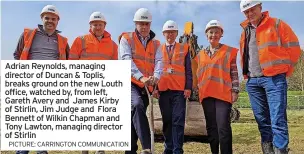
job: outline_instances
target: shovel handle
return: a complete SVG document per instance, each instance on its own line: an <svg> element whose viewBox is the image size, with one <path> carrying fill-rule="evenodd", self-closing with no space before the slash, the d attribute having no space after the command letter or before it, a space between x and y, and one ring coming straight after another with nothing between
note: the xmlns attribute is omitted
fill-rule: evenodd
<svg viewBox="0 0 304 154"><path fill-rule="evenodd" d="M155 90L157 85L155 85L153 89L152 94L150 94L149 90L147 85L145 85L146 92L148 95L149 101L150 111L149 124L151 139L151 150L152 154L154 154L154 146L155 148L154 141L154 119L153 104L153 95L152 97L154 90Z"/></svg>

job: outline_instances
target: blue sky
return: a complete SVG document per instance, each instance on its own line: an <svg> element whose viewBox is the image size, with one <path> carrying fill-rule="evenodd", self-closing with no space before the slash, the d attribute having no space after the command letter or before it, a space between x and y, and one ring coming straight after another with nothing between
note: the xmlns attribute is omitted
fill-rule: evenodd
<svg viewBox="0 0 304 154"><path fill-rule="evenodd" d="M121 32L134 30L134 24L132 21L135 11L142 7L148 8L151 12L153 17L152 30L157 33L157 38L164 42L164 38L161 32L163 24L168 20L173 20L177 22L179 27L180 33L183 31L184 23L188 21L194 22L194 31L198 38L199 45L207 46L208 43L204 34L204 29L209 20L215 19L219 20L224 26L224 36L220 41L231 46L238 47L240 35L242 30L239 23L245 19L244 15L240 12L239 5L239 1L185 1L181 2L169 1L124 1L120 2L116 1L93 1L89 2L71 1L62 2L58 1L50 2L52 1L1 1L1 59L6 60L13 59L13 53L16 47L17 42L24 27L35 27L42 22L39 15L42 8L48 4L52 4L57 7L61 15L61 19L58 26L58 30L62 30L62 35L69 37L69 44L72 45L73 40L78 36L88 33L89 27L88 21L91 13L98 10L104 14L108 22L106 29L112 34L112 38L116 43L118 37ZM263 11L268 10L271 16L280 18L288 23L293 29L299 38L302 48L304 45L304 30L300 28L304 25L303 15L304 2L298 1L267 1L263 3Z"/></svg>

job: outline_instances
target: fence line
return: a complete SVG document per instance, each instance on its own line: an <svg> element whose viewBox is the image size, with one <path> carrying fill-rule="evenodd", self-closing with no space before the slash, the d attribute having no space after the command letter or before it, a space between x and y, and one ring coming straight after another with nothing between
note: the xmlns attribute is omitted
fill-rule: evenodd
<svg viewBox="0 0 304 154"><path fill-rule="evenodd" d="M304 109L304 95L287 95L287 109L294 110L300 110ZM247 97L241 96L243 97L239 97L237 102L233 105L236 106L238 108L251 108L251 103L250 105L249 97Z"/></svg>

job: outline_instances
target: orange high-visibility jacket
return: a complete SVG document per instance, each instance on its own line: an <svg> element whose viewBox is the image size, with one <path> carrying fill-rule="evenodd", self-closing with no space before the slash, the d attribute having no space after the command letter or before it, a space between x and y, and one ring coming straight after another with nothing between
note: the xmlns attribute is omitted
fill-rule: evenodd
<svg viewBox="0 0 304 154"><path fill-rule="evenodd" d="M125 32L120 36L123 36L128 42L132 50L132 59L135 64L139 70L143 75L145 77L153 76L154 75L155 61L155 57L157 50L158 49L160 45L160 41L157 40L153 38L151 41L149 41L145 49L138 37L136 33L137 32ZM144 87L144 84L140 81L133 77L131 77L131 82L137 85L142 88ZM153 88L152 86L147 87L149 88L150 92L154 89Z"/></svg>
<svg viewBox="0 0 304 154"><path fill-rule="evenodd" d="M167 51L166 44L162 44L163 64L164 64L163 73L159 81L158 88L159 91L165 91L169 89L172 90L177 90L184 91L186 79L185 74L185 59L186 55L188 52L188 45L186 44L181 44L176 42L175 44L174 51L169 51L169 54ZM170 54L172 54L171 62L170 60ZM173 70L172 72L170 71Z"/></svg>
<svg viewBox="0 0 304 154"><path fill-rule="evenodd" d="M259 55L259 59L262 70L264 76L273 76L282 73L286 73L287 77L291 75L294 69L294 66L298 60L300 56L301 50L299 44L298 38L297 37L289 25L287 25L284 21L274 18L270 17L268 11L264 12L263 11L264 17L262 21L260 25L256 29L256 41L258 49ZM243 69L245 46L245 29L242 34L240 40L241 65ZM241 25L244 29L246 28L249 22L247 19L246 21L242 22ZM247 74L243 74L245 79L248 78Z"/></svg>
<svg viewBox="0 0 304 154"><path fill-rule="evenodd" d="M201 103L204 98L211 97L215 98L232 103L232 96L231 98L232 91L232 84L230 72L231 64L232 59L235 59L237 55L238 49L223 44L221 48L210 58L207 54L205 50L200 51L196 57L196 60L198 64L198 68L196 73L198 78L199 98Z"/></svg>
<svg viewBox="0 0 304 154"><path fill-rule="evenodd" d="M118 58L118 47L116 43L111 39L111 34L106 31L104 31L103 37L100 42L96 37L90 29L90 34L88 34L83 36L77 37L71 47L69 55L69 60L117 60Z"/></svg>
<svg viewBox="0 0 304 154"><path fill-rule="evenodd" d="M28 60L29 51L31 47L34 37L38 29L38 28L33 29L25 28L24 31L24 47L22 52L20 56L20 60ZM66 48L68 41L68 39L59 34L57 34L58 38L58 42L59 56L59 60L65 60L67 59L66 54Z"/></svg>

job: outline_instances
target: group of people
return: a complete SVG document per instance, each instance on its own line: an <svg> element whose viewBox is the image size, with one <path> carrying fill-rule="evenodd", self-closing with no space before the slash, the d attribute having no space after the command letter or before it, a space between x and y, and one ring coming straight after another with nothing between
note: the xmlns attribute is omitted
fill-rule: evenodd
<svg viewBox="0 0 304 154"><path fill-rule="evenodd" d="M135 30L131 32L124 32L119 37L119 47L112 39L110 33L105 30L107 22L104 16L99 12L93 12L89 19L90 29L87 35L77 37L70 48L65 37L56 29L60 16L55 6L49 5L45 6L40 14L43 24L34 29L25 29L21 36L14 55L15 60L131 60L131 107L131 151L126 151L125 154L136 154L138 150L137 140L141 142L142 149L141 154L151 154L151 142L149 125L146 111L149 104L148 95L152 95L158 99L163 123L162 129L164 138L164 154L179 154L184 153L183 149L186 101L190 96L193 88L198 88L199 94L199 100L204 110L207 131L210 144L211 153L233 154L232 133L230 119L231 105L238 100L239 82L236 61L237 52L240 52L241 64L243 76L247 79L246 87L255 118L257 122L261 137L261 148L264 154L287 154L289 140L286 110L287 102L287 88L286 77L291 75L298 60L301 52L297 37L288 24L281 20L270 16L268 11L262 12L262 3L258 1L242 0L239 7L247 19L240 24L243 29L241 36L239 49L219 42L225 31L219 20L211 20L205 27L205 36L209 42L209 46L199 52L195 58L198 65L196 75L198 83L197 87L193 87L193 80L189 47L188 43L180 43L176 41L179 32L177 22L170 20L164 23L162 31L166 42L162 43L155 38L156 34L151 29L152 16L147 8L139 8L134 15ZM17 151L17 154L25 154L29 151ZM47 151L39 151L38 154L47 154ZM149 94L144 88L149 88ZM98 151L95 153L104 153L104 151Z"/></svg>

